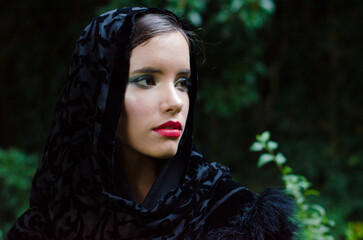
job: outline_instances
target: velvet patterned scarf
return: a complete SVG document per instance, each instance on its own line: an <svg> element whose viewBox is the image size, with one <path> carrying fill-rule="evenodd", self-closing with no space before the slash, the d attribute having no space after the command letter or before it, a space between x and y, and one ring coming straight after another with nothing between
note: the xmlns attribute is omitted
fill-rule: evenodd
<svg viewBox="0 0 363 240"><path fill-rule="evenodd" d="M124 8L108 12L94 19L84 30L79 37L73 56L69 73L56 108L50 135L47 141L44 154L33 181L30 204L30 208L16 221L8 235L8 239L177 239L197 239L203 228L203 220L211 209L208 204L217 182L230 178L227 168L215 163L211 164L205 162L200 154L192 149L193 115L197 89L197 75L192 46L190 50L192 84L189 89L190 108L186 126L176 156L168 160L163 170L152 189L156 196L148 208L129 199L121 197L118 170L114 160L116 131L126 85L128 78L131 41L133 35L135 19L139 14L152 13L173 14L165 10L141 8ZM171 186L163 186L165 178L171 180L167 172L177 173L177 178ZM187 28L181 20L181 27Z"/></svg>
<svg viewBox="0 0 363 240"><path fill-rule="evenodd" d="M154 13L173 15L169 11L157 9L137 8L124 8L108 12L94 19L84 30L79 38L73 55L69 74L56 107L50 134L47 141L44 154L33 181L29 208L14 224L7 236L8 240L31 239L188 239L290 240L297 226L289 218L293 208L292 201L273 190L256 196L231 178L228 168L217 163L209 163L194 149L192 141L193 127L193 114L197 91L197 73L192 45L190 49L191 84L188 88L190 106L186 125L175 156L165 161L163 167L142 205L135 202L123 175L119 164L115 160L115 137L128 78L131 46L136 17L141 14ZM183 29L188 29L184 23L178 20Z"/></svg>

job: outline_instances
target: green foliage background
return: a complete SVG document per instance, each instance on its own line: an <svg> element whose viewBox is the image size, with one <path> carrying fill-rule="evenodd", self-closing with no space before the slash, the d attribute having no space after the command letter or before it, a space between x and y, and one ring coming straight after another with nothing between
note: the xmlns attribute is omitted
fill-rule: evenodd
<svg viewBox="0 0 363 240"><path fill-rule="evenodd" d="M0 157L0 201L8 203L0 208L0 228L5 230L24 209L27 202L31 176L34 171L38 157L25 155L35 152L40 156L50 128L53 111L66 75L71 55L78 35L90 20L101 12L118 7L139 5L169 8L193 23L203 43L199 55L200 89L197 109L195 139L198 147L210 161L219 161L230 166L236 179L254 191L259 191L268 186L279 186L283 184L277 171L270 165L261 170L256 168L257 154L247 151L257 133L269 128L296 173L304 175L321 194L316 201L325 207L330 218L336 221L334 232L337 239L344 237L349 222L349 232L361 231L363 218L363 177L363 108L362 29L363 0L341 0L298 0L294 1L280 0L132 0L80 0L28 1L6 1L0 9L0 148L5 149L16 147L22 151L10 150L5 155L15 154L19 165L8 164L9 157ZM14 186L5 179L23 172L27 183L20 175ZM25 167L20 173L18 166Z"/></svg>

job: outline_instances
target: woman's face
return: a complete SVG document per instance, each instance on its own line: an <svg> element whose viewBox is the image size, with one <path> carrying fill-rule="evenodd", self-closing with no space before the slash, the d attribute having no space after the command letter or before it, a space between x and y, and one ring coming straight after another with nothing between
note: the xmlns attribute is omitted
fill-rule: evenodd
<svg viewBox="0 0 363 240"><path fill-rule="evenodd" d="M188 44L184 36L179 31L175 31L154 36L149 40L133 49L131 53L129 76L129 82L127 85L124 100L124 107L120 117L117 135L118 145L121 145L123 152L130 152L156 158L169 158L175 155L185 126L189 108L189 99L187 91L187 85L190 75L189 48Z"/></svg>

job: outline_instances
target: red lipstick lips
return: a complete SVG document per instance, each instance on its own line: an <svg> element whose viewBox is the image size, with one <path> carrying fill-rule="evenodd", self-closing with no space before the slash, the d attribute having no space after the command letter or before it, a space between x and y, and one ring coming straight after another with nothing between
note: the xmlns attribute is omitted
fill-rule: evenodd
<svg viewBox="0 0 363 240"><path fill-rule="evenodd" d="M165 123L164 123L157 127L152 130L161 135L165 137L177 138L178 137L181 135L181 131L182 127L181 123L177 121L169 121Z"/></svg>

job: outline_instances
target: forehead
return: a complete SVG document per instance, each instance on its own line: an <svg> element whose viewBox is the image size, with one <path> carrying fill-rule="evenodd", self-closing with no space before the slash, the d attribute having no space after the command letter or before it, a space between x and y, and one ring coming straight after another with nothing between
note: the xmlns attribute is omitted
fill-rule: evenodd
<svg viewBox="0 0 363 240"><path fill-rule="evenodd" d="M131 53L130 64L130 71L136 69L150 66L155 67L173 67L178 68L189 69L190 67L189 58L190 60L189 51L189 45L184 35L177 31L159 34L153 37L147 41L133 49Z"/></svg>

